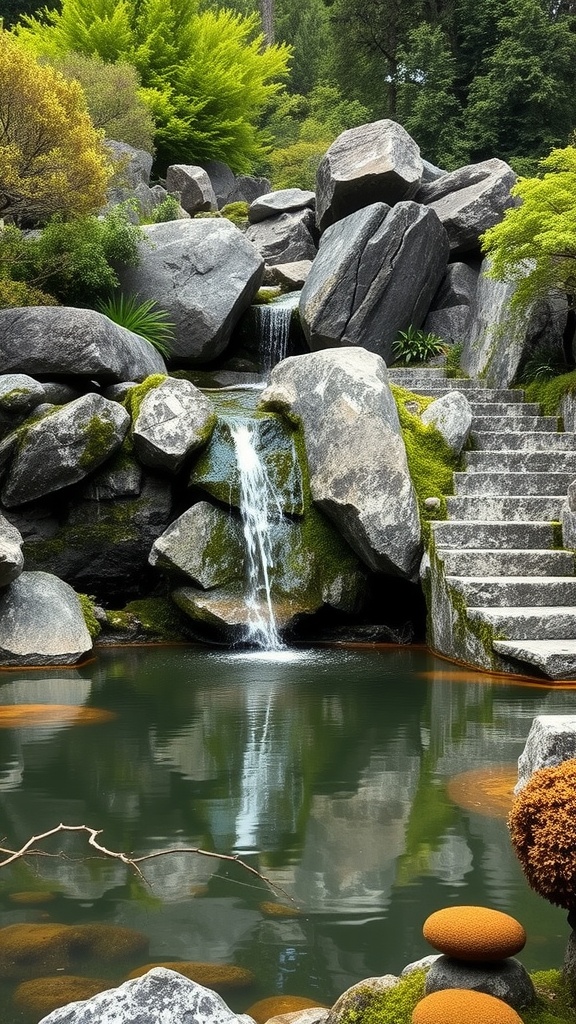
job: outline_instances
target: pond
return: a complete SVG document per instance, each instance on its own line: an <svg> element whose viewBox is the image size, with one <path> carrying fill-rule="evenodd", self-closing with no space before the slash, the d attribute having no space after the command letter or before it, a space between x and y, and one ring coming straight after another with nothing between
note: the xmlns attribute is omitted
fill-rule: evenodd
<svg viewBox="0 0 576 1024"><path fill-rule="evenodd" d="M276 892L240 865L181 851L142 863L147 884L122 862L99 859L82 838L65 832L41 846L50 856L28 858L0 871L0 927L22 923L83 926L85 936L93 923L126 927L144 934L141 946L124 958L111 943L86 945L82 954L58 952L59 928L41 956L13 960L0 949L0 1020L29 1024L43 1015L18 1008L17 985L41 975L89 975L118 983L140 964L181 960L235 964L254 972L253 986L222 993L234 1010L244 1010L257 999L279 993L298 994L327 1004L361 978L395 971L430 951L420 933L426 915L448 904L480 903L513 913L527 926L528 943L521 957L528 969L560 965L568 932L564 914L529 891L508 840L505 819L518 758L535 714L570 712L574 703L574 690L493 679L434 658L425 648L319 648L275 653L225 652L184 646L103 649L93 662L77 670L21 671L2 674L0 688L0 833L14 850L31 837L62 822L104 829L100 839L109 849L137 854L191 846L237 856L273 882Z"/></svg>

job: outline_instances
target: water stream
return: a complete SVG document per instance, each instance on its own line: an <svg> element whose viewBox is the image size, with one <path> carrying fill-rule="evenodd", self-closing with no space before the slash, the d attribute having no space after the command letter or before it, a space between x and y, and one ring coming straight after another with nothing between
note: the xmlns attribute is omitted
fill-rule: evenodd
<svg viewBox="0 0 576 1024"><path fill-rule="evenodd" d="M257 314L257 329L260 341L259 342L260 359L263 373L268 378L274 366L289 355L289 346L290 328L293 311L297 308L301 292L291 292L270 303L256 306Z"/></svg>
<svg viewBox="0 0 576 1024"><path fill-rule="evenodd" d="M268 650L280 650L284 646L278 630L271 594L270 573L274 561L272 539L273 525L283 516L279 496L258 454L257 447L257 420L230 419L229 425L235 451L239 475L240 491L240 510L246 547L246 584L245 599L248 615L246 643Z"/></svg>

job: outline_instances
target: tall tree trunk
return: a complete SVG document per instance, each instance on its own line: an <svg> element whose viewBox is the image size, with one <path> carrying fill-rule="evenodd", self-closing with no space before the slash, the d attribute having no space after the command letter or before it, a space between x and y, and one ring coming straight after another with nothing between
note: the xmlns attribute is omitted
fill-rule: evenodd
<svg viewBox="0 0 576 1024"><path fill-rule="evenodd" d="M274 44L274 0L260 0L260 8L264 33L268 47Z"/></svg>

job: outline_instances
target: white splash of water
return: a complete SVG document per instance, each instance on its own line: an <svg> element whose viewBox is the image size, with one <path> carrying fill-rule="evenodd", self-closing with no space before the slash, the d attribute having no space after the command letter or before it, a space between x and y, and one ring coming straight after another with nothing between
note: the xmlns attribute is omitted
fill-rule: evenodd
<svg viewBox="0 0 576 1024"><path fill-rule="evenodd" d="M277 492L257 452L255 420L229 420L231 436L234 444L239 475L240 489L240 509L246 548L246 590L245 599L248 612L248 625L247 642L268 651L281 650L284 646L277 627L271 593L270 572L273 562L272 530L283 514Z"/></svg>

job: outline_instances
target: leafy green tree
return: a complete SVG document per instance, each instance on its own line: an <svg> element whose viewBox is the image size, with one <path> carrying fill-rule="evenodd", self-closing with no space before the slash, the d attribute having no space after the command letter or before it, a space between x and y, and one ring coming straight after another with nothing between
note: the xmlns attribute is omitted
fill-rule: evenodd
<svg viewBox="0 0 576 1024"><path fill-rule="evenodd" d="M92 125L81 88L77 82L69 82L55 69L42 65L21 47L10 33L0 30L0 217L11 217L16 223L36 224L45 222L53 213L84 214L102 207L106 200L106 190L113 171L100 136Z"/></svg>
<svg viewBox="0 0 576 1024"><path fill-rule="evenodd" d="M44 11L41 17L27 17L17 31L21 40L36 52L52 59L73 52L98 56L107 63L126 61L136 67L144 88L142 92L158 125L155 140L160 168L175 160L196 162L212 158L224 160L236 171L247 171L266 153L266 140L258 130L258 116L281 87L281 82L288 72L289 49L283 45L265 47L263 35L257 31L258 16L244 17L229 10L199 10L196 0L102 0L63 0L61 11Z"/></svg>
<svg viewBox="0 0 576 1024"><path fill-rule="evenodd" d="M107 138L123 142L151 153L154 148L153 142L155 126L148 106L141 94L139 75L133 66L125 62L106 64L97 56L88 56L76 53L70 53L60 60L56 65L66 78L78 81L83 89L88 109L94 126L103 131Z"/></svg>
<svg viewBox="0 0 576 1024"><path fill-rule="evenodd" d="M491 276L497 279L515 282L517 286L512 301L513 310L521 310L539 298L546 296L554 288L566 293L570 307L574 307L576 299L576 147L570 146L562 149L556 149L541 163L542 177L520 179L511 192L520 201L519 205L508 210L502 222L487 231L483 237L483 251L491 257Z"/></svg>
<svg viewBox="0 0 576 1024"><path fill-rule="evenodd" d="M327 9L322 0L309 0L304 4L296 0L275 0L275 29L276 39L290 45L293 51L293 58L290 71L289 88L294 93L308 95L316 85L325 84L323 77L332 43L332 33Z"/></svg>

